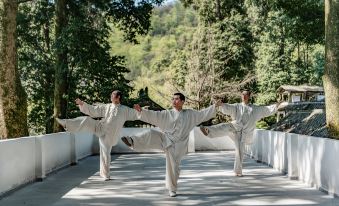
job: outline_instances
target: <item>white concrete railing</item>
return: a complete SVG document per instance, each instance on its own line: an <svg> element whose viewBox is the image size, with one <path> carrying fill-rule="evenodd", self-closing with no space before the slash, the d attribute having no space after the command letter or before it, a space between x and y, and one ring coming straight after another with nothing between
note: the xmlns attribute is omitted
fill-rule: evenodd
<svg viewBox="0 0 339 206"><path fill-rule="evenodd" d="M337 159L339 154L339 141L331 139L288 133L266 130L256 130L254 137L254 144L246 148L248 154L257 160L270 165L274 168L287 173L288 176L293 179L298 179L312 187L314 187L333 195L339 195L339 160Z"/></svg>
<svg viewBox="0 0 339 206"><path fill-rule="evenodd" d="M5 140L0 141L0 195L27 183L44 179L46 175L54 171L69 165L76 164L77 161L92 154L98 154L99 150L98 142L98 138L89 133L81 133L73 134L66 132L60 133ZM190 132L188 152L193 152L196 150L216 150L233 149L233 144L229 139L223 138L209 139L203 136L198 127ZM131 150L119 140L118 144L112 148L112 153L117 153L136 152ZM123 128L120 136L138 133L151 128ZM144 152L163 152L160 150L145 150Z"/></svg>
<svg viewBox="0 0 339 206"><path fill-rule="evenodd" d="M339 195L339 164L336 158L339 153L339 141L335 140L267 130L256 130L254 137L254 144L246 148L246 152L255 159L267 164L280 171L287 173L289 177L303 181L311 186L314 186L331 194ZM95 153L98 153L98 139L91 134L81 133L83 134L58 133L31 137L27 137L0 141L0 195L18 187L26 183L45 178L47 174L71 164L75 164L78 160ZM234 148L234 145L229 138L220 138L210 139L203 136L198 127L190 132L189 148L189 152L193 152L196 150L229 150ZM128 148L119 139L119 144L112 149L112 152L129 152ZM150 128L124 128L121 135L126 135L144 130ZM143 152L159 152L151 150Z"/></svg>
<svg viewBox="0 0 339 206"><path fill-rule="evenodd" d="M1 140L0 145L0 194L17 187L22 184L33 181L36 177L35 168L36 157L35 142L35 138L27 137L29 138L24 138L9 140Z"/></svg>
<svg viewBox="0 0 339 206"><path fill-rule="evenodd" d="M210 151L229 150L234 150L234 144L232 140L228 137L227 136L223 137L213 138L209 138L203 135L199 128L200 127L196 127L191 131L190 136L190 141L193 142L194 148L190 150L193 151Z"/></svg>
<svg viewBox="0 0 339 206"><path fill-rule="evenodd" d="M51 134L32 137L26 137L15 139L4 140L0 141L0 195L16 188L24 184L45 178L47 174L59 169L68 165L75 164L78 160L97 152L97 138L91 134L81 133L77 134L65 133L54 133L56 134Z"/></svg>

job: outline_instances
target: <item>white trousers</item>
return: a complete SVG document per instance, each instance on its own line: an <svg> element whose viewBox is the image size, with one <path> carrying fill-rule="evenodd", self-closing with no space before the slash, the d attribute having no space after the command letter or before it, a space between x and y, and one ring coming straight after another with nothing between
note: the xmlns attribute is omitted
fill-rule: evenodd
<svg viewBox="0 0 339 206"><path fill-rule="evenodd" d="M242 137L240 132L237 132L233 125L230 123L222 123L215 125L206 127L209 131L208 135L206 135L210 138L222 137L226 136L230 137L233 141L235 145L235 155L234 172L238 174L242 174L242 167L244 152L245 145L243 141L242 142Z"/></svg>
<svg viewBox="0 0 339 206"><path fill-rule="evenodd" d="M133 149L137 151L147 149L160 149L164 151L166 155L166 188L170 191L177 191L177 185L180 173L180 163L183 157L187 154L188 146L188 139L182 142L174 143L170 146L166 148L163 146L166 145L166 137L164 133L154 129L149 129L141 133L136 134L131 137L133 141Z"/></svg>
<svg viewBox="0 0 339 206"><path fill-rule="evenodd" d="M112 145L107 144L104 140L104 136L100 130L99 129L98 125L99 121L87 116L82 116L72 119L66 119L66 130L73 133L78 132L89 132L95 134L98 138L99 136L100 154L100 176L104 178L108 178L110 177L110 173L111 151Z"/></svg>

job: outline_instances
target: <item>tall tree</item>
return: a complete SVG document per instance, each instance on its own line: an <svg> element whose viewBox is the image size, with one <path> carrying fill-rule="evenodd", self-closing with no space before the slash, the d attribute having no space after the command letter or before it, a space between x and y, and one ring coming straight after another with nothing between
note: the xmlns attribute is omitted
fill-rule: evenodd
<svg viewBox="0 0 339 206"><path fill-rule="evenodd" d="M54 106L54 117L65 118L67 109L67 99L64 97L67 95L68 81L68 74L67 51L67 47L61 42L64 40L63 35L65 33L67 22L67 0L56 0L55 5L55 16L56 20L55 27L55 40L56 44L55 55L56 56L55 71ZM58 123L54 121L54 133L63 130Z"/></svg>
<svg viewBox="0 0 339 206"><path fill-rule="evenodd" d="M28 121L29 133L33 135L35 134L48 133L53 132L53 121L54 73L55 69L54 67L55 59L53 54L54 36L54 12L55 10L54 3L49 0L35 0L37 1L20 4L19 8L17 29L18 31L18 64L22 82L28 96Z"/></svg>
<svg viewBox="0 0 339 206"><path fill-rule="evenodd" d="M339 138L339 0L325 0L325 37L326 41L325 48L325 53L326 59L324 76L323 77L325 94L326 108L326 116L327 126L329 127L330 133L333 137Z"/></svg>
<svg viewBox="0 0 339 206"><path fill-rule="evenodd" d="M256 38L254 48L256 56L255 63L255 68L257 75L259 95L258 94L257 102L266 104L276 99L276 89L283 84L290 84L294 85L311 84L322 85L321 77L323 70L321 64L324 54L320 51L323 47L324 37L324 27L323 2L315 0L301 1L294 1L274 0L270 1L260 0L246 0L247 13L251 21L251 30Z"/></svg>
<svg viewBox="0 0 339 206"><path fill-rule="evenodd" d="M139 1L135 0L127 1L122 0L116 1L105 0L101 1L85 0L75 1L57 0L55 5L56 11L55 41L56 49L56 61L54 103L54 116L63 118L66 117L69 97L70 93L68 91L71 87L78 86L69 84L71 74L69 73L78 69L79 66L95 65L95 67L102 66L102 73L107 74L107 70L112 69L112 64L121 62L121 58L112 58L106 55L109 48L107 41L107 37L108 29L107 22L111 22L123 31L125 39L136 43L136 35L141 34L146 34L150 26L150 17L154 4L159 4L164 0L149 0ZM76 62L86 62L86 59L83 61L79 61L79 59L90 58L87 60L92 60L93 55L89 51L93 49L85 46L83 51L90 56L70 55L73 49L79 47L74 47L74 42L106 49L106 51L102 51L95 55L106 56L108 60L108 64L101 64L101 59L96 58L94 62L87 61L86 65L72 64ZM86 38L87 42L82 42L78 41L81 37L86 36L84 28L92 28L97 29L98 25L103 26L102 35L96 32L95 40ZM111 75L117 80L122 82L124 78L119 71L117 75ZM55 122L54 127L54 131L58 131L61 129ZM81 35L78 39L74 38L70 41L74 34ZM77 50L79 55L82 50ZM78 18L80 15L83 19ZM97 72L96 76L101 73ZM93 81L97 83L101 81Z"/></svg>
<svg viewBox="0 0 339 206"><path fill-rule="evenodd" d="M272 11L268 13L267 22L260 36L260 42L256 46L257 51L255 56L257 56L255 65L256 67L256 74L258 82L258 86L259 94L257 100L259 103L266 104L276 99L276 89L283 84L287 84L291 83L291 70L292 64L291 59L291 55L294 49L294 46L291 42L291 37L288 32L291 30L287 27L291 24L291 20L281 12L274 12Z"/></svg>
<svg viewBox="0 0 339 206"><path fill-rule="evenodd" d="M238 81L246 76L253 71L253 38L249 28L250 22L245 13L244 1L233 1L217 0L212 3L208 0L182 0L187 6L192 5L197 11L200 18L200 22L193 36L190 48L186 50L187 58L187 64L186 68L188 69L185 81L185 92L195 100L191 106L198 108L209 103L211 97L211 93L224 94L226 88L229 83ZM231 98L230 95L224 95L231 99L238 95L234 94Z"/></svg>
<svg viewBox="0 0 339 206"><path fill-rule="evenodd" d="M17 63L16 30L17 23L16 19L17 17L18 5L17 1L9 0L1 0L0 3L0 139L18 137L28 135L27 118L27 108L26 95L20 81L20 76L18 72Z"/></svg>

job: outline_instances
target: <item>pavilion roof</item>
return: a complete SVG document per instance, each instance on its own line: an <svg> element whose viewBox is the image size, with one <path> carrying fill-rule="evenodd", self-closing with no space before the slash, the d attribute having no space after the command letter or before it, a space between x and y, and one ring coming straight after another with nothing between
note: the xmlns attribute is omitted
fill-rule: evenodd
<svg viewBox="0 0 339 206"><path fill-rule="evenodd" d="M317 86L313 86L303 85L299 86L289 85L281 85L277 90L278 93L291 92L302 92L300 93L309 92L324 92L324 91L323 87Z"/></svg>

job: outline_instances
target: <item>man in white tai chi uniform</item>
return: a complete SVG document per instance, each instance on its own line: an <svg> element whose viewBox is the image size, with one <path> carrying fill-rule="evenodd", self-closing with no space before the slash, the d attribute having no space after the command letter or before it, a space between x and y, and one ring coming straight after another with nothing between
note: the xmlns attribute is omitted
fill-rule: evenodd
<svg viewBox="0 0 339 206"><path fill-rule="evenodd" d="M273 115L277 110L280 103L268 106L260 106L254 105L249 103L251 93L247 89L241 92L242 103L230 104L225 103L220 106L220 110L223 114L230 115L233 121L230 123L223 123L207 127L201 126L200 129L205 136L212 138L227 136L231 138L234 142L235 146L235 160L234 169L235 175L241 177L242 175L242 165L243 161L244 149L245 144L247 145L252 144L253 138L253 133L256 126L256 122L265 117Z"/></svg>
<svg viewBox="0 0 339 206"><path fill-rule="evenodd" d="M110 155L112 146L117 144L120 132L125 122L129 120L137 120L137 112L136 110L120 104L122 97L122 93L117 90L112 92L111 97L111 104L101 104L94 106L90 105L85 102L81 101L80 99L76 99L76 103L79 107L81 112L89 116L84 116L72 119L60 119L56 118L59 124L63 126L67 131L72 132L90 132L95 134L99 138L100 150L100 176L104 178L104 180L110 180L110 169L111 155ZM96 120L92 118L103 118L100 120Z"/></svg>
<svg viewBox="0 0 339 206"><path fill-rule="evenodd" d="M156 126L160 128L160 130L154 129L149 129L144 132L126 137L122 137L122 141L127 145L136 151L144 149L160 149L164 151L166 155L166 187L169 191L169 195L172 197L176 196L177 186L180 170L179 166L182 159L188 151L189 132L197 125L216 116L216 108L221 102L199 111L191 109L182 109L185 101L185 96L180 93L174 93L172 101L173 109L170 110L156 111L141 109L139 105L135 105L134 109L139 110L140 120Z"/></svg>

